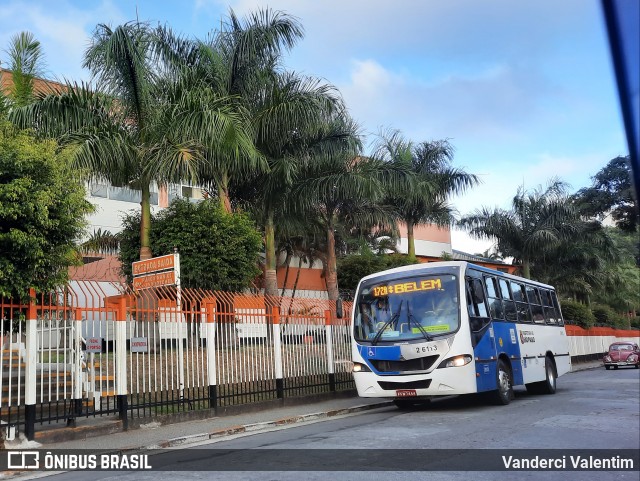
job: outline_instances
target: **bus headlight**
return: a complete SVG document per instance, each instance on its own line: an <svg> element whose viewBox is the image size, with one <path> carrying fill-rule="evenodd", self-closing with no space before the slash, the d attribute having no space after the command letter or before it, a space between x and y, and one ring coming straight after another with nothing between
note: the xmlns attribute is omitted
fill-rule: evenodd
<svg viewBox="0 0 640 481"><path fill-rule="evenodd" d="M446 359L439 364L438 368L459 367L469 364L473 359L471 355L461 355Z"/></svg>
<svg viewBox="0 0 640 481"><path fill-rule="evenodd" d="M367 365L360 363L354 362L353 365L353 372L371 372L371 370Z"/></svg>

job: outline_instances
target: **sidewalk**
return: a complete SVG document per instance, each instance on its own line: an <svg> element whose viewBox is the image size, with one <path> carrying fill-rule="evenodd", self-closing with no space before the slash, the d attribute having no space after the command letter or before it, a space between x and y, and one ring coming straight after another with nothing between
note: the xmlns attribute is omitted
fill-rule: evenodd
<svg viewBox="0 0 640 481"><path fill-rule="evenodd" d="M226 436L277 428L281 426L330 418L380 408L393 406L392 401L384 399L349 397L344 397L309 403L275 408L259 411L163 425L151 421L145 425L123 432L119 421L112 417L95 418L82 421L83 427L66 431L69 435L65 438L65 428L51 430L53 436L45 436L39 446L35 442L18 444L7 443L7 448L22 449L29 447L36 447L62 449L84 449L105 450L114 452L155 448L165 448L198 443L221 438ZM573 365L573 372L602 367L602 361L592 361ZM79 428L84 434L83 439L77 439Z"/></svg>

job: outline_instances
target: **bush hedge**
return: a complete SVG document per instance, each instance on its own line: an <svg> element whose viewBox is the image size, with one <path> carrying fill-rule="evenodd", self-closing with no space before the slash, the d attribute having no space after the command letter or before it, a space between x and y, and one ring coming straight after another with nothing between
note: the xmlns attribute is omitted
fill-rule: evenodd
<svg viewBox="0 0 640 481"><path fill-rule="evenodd" d="M574 324L584 328L594 327L596 319L592 311L588 306L572 300L565 300L561 302L561 308L564 318L567 323Z"/></svg>

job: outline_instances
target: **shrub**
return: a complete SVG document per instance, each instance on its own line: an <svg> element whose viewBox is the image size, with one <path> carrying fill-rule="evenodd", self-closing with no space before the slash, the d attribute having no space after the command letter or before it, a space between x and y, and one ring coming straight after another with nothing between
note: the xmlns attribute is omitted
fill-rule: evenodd
<svg viewBox="0 0 640 481"><path fill-rule="evenodd" d="M572 300L565 300L561 302L561 308L564 318L568 323L577 325L585 328L589 328L595 324L595 317L591 310L588 306Z"/></svg>
<svg viewBox="0 0 640 481"><path fill-rule="evenodd" d="M620 321L621 316L614 311L611 307L604 305L593 305L591 309L592 313L595 318L596 325L611 327L614 327L621 322Z"/></svg>
<svg viewBox="0 0 640 481"><path fill-rule="evenodd" d="M384 256L370 253L366 253L361 255L358 254L350 255L340 258L337 263L338 283L340 287L344 289L355 290L360 279L370 274L387 269Z"/></svg>
<svg viewBox="0 0 640 481"><path fill-rule="evenodd" d="M371 252L365 252L362 254L353 254L340 258L337 265L339 286L344 289L355 290L359 281L364 277L371 274L385 270L417 263L406 255L400 254L374 254Z"/></svg>
<svg viewBox="0 0 640 481"><path fill-rule="evenodd" d="M258 265L259 255L262 249L262 238L247 215L236 213L228 214L213 200L206 200L193 204L185 200L177 199L167 208L154 217L151 228L151 247L155 256L173 253L174 246L180 251L181 273L181 286L186 287L196 287L213 290L240 291L248 287L260 272ZM140 216L138 212L127 216L123 220L124 229L120 235L120 257L125 275L131 280L131 262L138 260Z"/></svg>

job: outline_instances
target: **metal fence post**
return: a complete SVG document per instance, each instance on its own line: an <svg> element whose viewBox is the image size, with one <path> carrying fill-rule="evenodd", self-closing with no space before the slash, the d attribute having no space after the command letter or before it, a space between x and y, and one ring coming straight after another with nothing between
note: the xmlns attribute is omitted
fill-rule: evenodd
<svg viewBox="0 0 640 481"><path fill-rule="evenodd" d="M330 391L336 391L336 386L335 371L333 349L333 337L332 333L331 310L325 310L325 321L326 343L327 362L329 379Z"/></svg>
<svg viewBox="0 0 640 481"><path fill-rule="evenodd" d="M82 363L82 309L75 309L74 313L73 328L72 354L73 358L73 385L72 408L71 416L67 420L67 425L75 425L75 419L82 414Z"/></svg>
<svg viewBox="0 0 640 481"><path fill-rule="evenodd" d="M206 302L206 341L207 363L207 368L209 391L209 408L217 408L217 374L216 351L215 347L216 343L216 320L215 316L216 312L216 306L215 302Z"/></svg>
<svg viewBox="0 0 640 481"><path fill-rule="evenodd" d="M35 291L31 288L29 298L29 305L27 310L26 323L26 338L25 381L25 435L28 440L34 440L35 436L36 402L37 386L36 372L37 356L37 347L38 343L37 336L37 310L35 302Z"/></svg>
<svg viewBox="0 0 640 481"><path fill-rule="evenodd" d="M126 297L122 296L119 301L115 326L115 376L117 400L119 416L123 423L123 429L128 430L128 414L127 383L127 373L126 326L127 310Z"/></svg>
<svg viewBox="0 0 640 481"><path fill-rule="evenodd" d="M277 398L284 398L284 392L283 371L282 358L281 333L279 307L272 307L273 325L273 334L274 356L276 383L276 388Z"/></svg>

